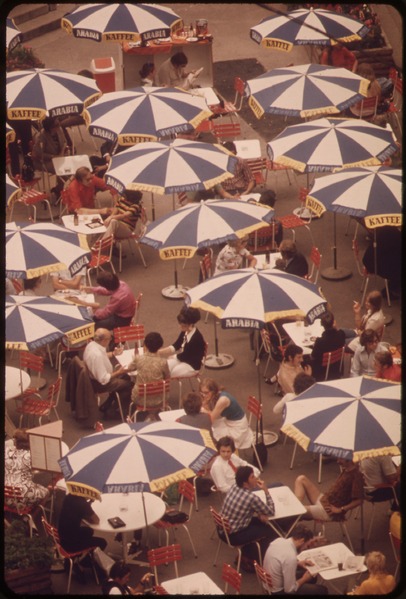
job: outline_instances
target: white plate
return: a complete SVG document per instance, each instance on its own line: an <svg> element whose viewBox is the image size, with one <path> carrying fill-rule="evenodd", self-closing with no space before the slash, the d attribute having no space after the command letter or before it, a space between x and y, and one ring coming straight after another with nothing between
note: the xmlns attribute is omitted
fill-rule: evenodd
<svg viewBox="0 0 406 599"><path fill-rule="evenodd" d="M156 42L163 43L171 42L171 37L166 37L168 38L158 38L158 39L154 41Z"/></svg>
<svg viewBox="0 0 406 599"><path fill-rule="evenodd" d="M186 37L186 41L190 43L195 42L199 41L198 40L198 38L196 37L188 37L187 39Z"/></svg>

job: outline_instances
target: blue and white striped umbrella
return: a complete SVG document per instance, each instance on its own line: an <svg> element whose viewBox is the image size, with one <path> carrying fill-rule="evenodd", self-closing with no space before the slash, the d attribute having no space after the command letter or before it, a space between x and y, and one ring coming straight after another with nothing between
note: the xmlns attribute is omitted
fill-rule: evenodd
<svg viewBox="0 0 406 599"><path fill-rule="evenodd" d="M169 8L158 4L112 3L103 4L82 4L61 19L61 26L67 33L72 34L77 38L89 39L98 42L104 41L123 42L134 42L147 41L158 38L165 38L171 35L172 31L182 25L182 19Z"/></svg>
<svg viewBox="0 0 406 599"><path fill-rule="evenodd" d="M49 116L56 117L82 113L84 108L96 100L101 94L96 82L90 78L56 69L39 69L35 68L7 73L6 83L7 117L11 119L26 119L37 120Z"/></svg>
<svg viewBox="0 0 406 599"><path fill-rule="evenodd" d="M309 44L321 46L327 46L334 45L337 41L344 42L358 41L368 33L369 28L360 21L340 13L319 8L301 8L287 13L265 18L257 25L251 28L249 37L266 48L290 52L294 45L305 45Z"/></svg>
<svg viewBox="0 0 406 599"><path fill-rule="evenodd" d="M185 300L186 304L213 313L221 322L223 329L234 328L257 329L263 328L267 322L282 318L301 317L306 317L311 323L326 311L327 302L315 284L303 278L274 269L258 271L251 268L231 270L217 275L187 291Z"/></svg>
<svg viewBox="0 0 406 599"><path fill-rule="evenodd" d="M389 128L384 128L360 119L322 118L305 123L288 126L277 136L267 144L267 150L270 160L302 172L315 172L330 171L359 166L378 166L399 149L393 131Z"/></svg>
<svg viewBox="0 0 406 599"><path fill-rule="evenodd" d="M362 376L317 383L290 401L286 403L284 421L281 431L294 439L304 450L356 461L369 457L384 455L399 455L401 440L401 384Z"/></svg>
<svg viewBox="0 0 406 599"><path fill-rule="evenodd" d="M246 84L246 93L250 107L258 119L265 113L293 116L308 117L324 114L337 114L365 97L370 81L344 68L340 68L315 64L306 64L287 67L276 68L253 79L248 80Z"/></svg>
<svg viewBox="0 0 406 599"><path fill-rule="evenodd" d="M59 462L69 491L75 494L99 498L101 493L148 492L161 492L173 483L194 476L217 453L209 432L176 422L161 422L148 423L123 423L98 433L82 437Z"/></svg>
<svg viewBox="0 0 406 599"><path fill-rule="evenodd" d="M14 222L6 223L6 276L12 278L33 278L51 272L68 269L73 277L90 261L90 251L86 236L69 230L61 226L49 223L37 223L31 224Z"/></svg>
<svg viewBox="0 0 406 599"><path fill-rule="evenodd" d="M9 51L13 50L22 40L22 34L20 30L16 26L12 18L7 17L6 22L6 50Z"/></svg>
<svg viewBox="0 0 406 599"><path fill-rule="evenodd" d="M364 218L367 227L372 228L383 226L402 226L402 170L385 167L366 167L364 168L352 168L316 179L313 184L306 199L306 206L319 217L326 210L359 218Z"/></svg>
<svg viewBox="0 0 406 599"><path fill-rule="evenodd" d="M22 192L21 188L14 183L11 179L7 173L6 176L6 202L8 206L13 200L17 194Z"/></svg>
<svg viewBox="0 0 406 599"><path fill-rule="evenodd" d="M104 177L107 184L121 193L126 189L142 190L160 194L168 194L183 191L198 191L208 189L228 178L232 178L238 159L231 153L220 145L187 140L179 138L172 141L146 142L127 149L112 157L108 168Z"/></svg>
<svg viewBox="0 0 406 599"><path fill-rule="evenodd" d="M270 222L274 214L274 210L263 205L253 204L231 200L212 200L189 204L163 216L148 225L145 233L140 241L159 250L161 259L191 258L197 250L240 238Z"/></svg>
<svg viewBox="0 0 406 599"><path fill-rule="evenodd" d="M204 98L195 96L178 88L150 87L138 87L132 89L109 93L105 94L92 105L84 111L83 115L89 130L92 135L113 141L118 140L118 144L122 146L131 146L138 142L153 141L174 134L193 130L198 124L212 115Z"/></svg>
<svg viewBox="0 0 406 599"><path fill-rule="evenodd" d="M6 321L6 348L29 351L33 351L46 344L51 343L66 335L71 343L76 343L94 337L94 322L86 307L73 304L68 301L59 300L46 296L28 296L12 295L6 297L5 315Z"/></svg>

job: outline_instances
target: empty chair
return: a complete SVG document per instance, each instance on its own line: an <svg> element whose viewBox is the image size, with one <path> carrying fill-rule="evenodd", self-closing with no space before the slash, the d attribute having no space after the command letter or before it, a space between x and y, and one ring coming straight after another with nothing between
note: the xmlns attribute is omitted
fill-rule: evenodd
<svg viewBox="0 0 406 599"><path fill-rule="evenodd" d="M229 123L213 123L212 132L218 144L225 140L235 140L236 138L241 136L241 126L239 122L233 122Z"/></svg>
<svg viewBox="0 0 406 599"><path fill-rule="evenodd" d="M53 216L49 200L49 196L46 192L42 192L34 189L29 189L24 191L21 196L17 197L11 201L10 220L12 222L14 208L17 202L25 206L33 209L33 217L32 219L34 223L36 222L37 212L37 204L44 203L49 213L50 218L53 223Z"/></svg>
<svg viewBox="0 0 406 599"><path fill-rule="evenodd" d="M51 411L54 411L57 420L59 420L57 409L61 388L62 379L59 375L55 382L48 386L46 399L43 399L38 393L33 393L29 395L25 395L21 405L17 407L17 411L20 415L19 426L21 427L24 416L29 416L38 417L40 426L42 423L42 417L47 416L49 422Z"/></svg>
<svg viewBox="0 0 406 599"><path fill-rule="evenodd" d="M275 238L278 228L278 223L275 222L260 228L253 232L249 236L247 247L248 251L252 253L267 253L275 251L279 248Z"/></svg>
<svg viewBox="0 0 406 599"><path fill-rule="evenodd" d="M154 525L159 531L164 530L166 535L166 545L169 546L169 539L170 531L172 531L174 540L176 543L175 534L177 528L182 527L186 532L188 536L195 558L197 558L196 550L188 527L188 523L191 519L195 497L195 486L186 480L178 482L179 504L176 510L176 514L177 522L171 521L170 512L170 508L163 518L154 524ZM187 511L183 511L183 506L185 499L189 504Z"/></svg>
<svg viewBox="0 0 406 599"><path fill-rule="evenodd" d="M367 120L371 120L376 117L377 112L378 100L378 96L373 96L365 98L358 103L350 107L350 110L353 116L357 118Z"/></svg>
<svg viewBox="0 0 406 599"><path fill-rule="evenodd" d="M116 272L112 260L113 240L114 241L113 235L109 235L103 239L98 239L91 249L91 259L87 265L87 274L89 286L91 286L91 282L90 275L91 271L96 270L98 273L100 269L104 270L102 266L109 265L113 273L116 274Z"/></svg>
<svg viewBox="0 0 406 599"><path fill-rule="evenodd" d="M58 372L58 376L61 376L62 366L64 356L68 353L78 355L83 352L86 347L88 340L82 343L70 344L68 337L64 335L59 341L56 349L55 360L55 368Z"/></svg>
<svg viewBox="0 0 406 599"><path fill-rule="evenodd" d="M364 487L364 498L366 502L370 503L372 507L372 511L368 530L367 539L369 541L371 534L375 517L375 503L389 502L398 506L399 510L399 500L396 492L395 485L387 484L380 484L378 489L387 489L390 495L384 498L375 497L369 493L377 489L374 487Z"/></svg>
<svg viewBox="0 0 406 599"><path fill-rule="evenodd" d="M289 185L293 185L292 184L289 174L290 167L286 167L285 165L279 164L273 161L267 159L266 164L267 171L266 175L270 172L276 172L283 171L286 173Z"/></svg>
<svg viewBox="0 0 406 599"><path fill-rule="evenodd" d="M226 563L223 563L222 574L222 579L225 583L224 592L226 595L228 590L228 584L235 590L237 595L240 594L241 586L241 581L242 575L230 565Z"/></svg>
<svg viewBox="0 0 406 599"><path fill-rule="evenodd" d="M175 575L177 579L179 576L178 571L178 567L177 562L181 560L182 558L181 548L180 544L174 544L167 546L163 547L149 550L147 555L149 564L154 573L155 577L156 584L159 585L158 573L157 566L163 565L163 564L167 565L170 563L174 563Z"/></svg>
<svg viewBox="0 0 406 599"><path fill-rule="evenodd" d="M113 336L115 344L122 344L125 349L129 349L132 347L142 347L144 343L145 334L145 330L144 325L140 324L135 324L121 327L117 327L113 329Z"/></svg>
<svg viewBox="0 0 406 599"><path fill-rule="evenodd" d="M223 516L216 510L210 505L210 512L211 514L218 533L219 539L218 545L213 564L215 566L216 564L220 548L222 542L226 543L228 546L237 550L237 567L236 569L239 573L241 564L242 552L241 550L244 545L233 545L230 541L229 535L230 531L230 525L228 519ZM255 541L250 543L255 543L258 551L258 555L261 556L260 544Z"/></svg>

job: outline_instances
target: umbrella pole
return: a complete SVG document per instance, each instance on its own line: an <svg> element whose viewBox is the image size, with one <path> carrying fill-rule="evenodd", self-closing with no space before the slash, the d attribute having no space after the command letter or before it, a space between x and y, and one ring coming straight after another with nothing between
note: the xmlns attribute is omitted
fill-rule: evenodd
<svg viewBox="0 0 406 599"><path fill-rule="evenodd" d="M171 285L164 288L161 290L162 295L168 299L184 299L185 295L189 288L178 284L177 260L175 258L174 265L174 285Z"/></svg>
<svg viewBox="0 0 406 599"><path fill-rule="evenodd" d="M145 542L147 548L148 546L148 538L149 528L146 510L144 494L142 490L141 493L142 503L145 521L146 533L146 540Z"/></svg>
<svg viewBox="0 0 406 599"><path fill-rule="evenodd" d="M214 327L214 334L215 354L209 354L206 356L205 365L206 368L220 369L230 367L235 361L232 355L223 353L219 354L218 349L217 324L215 315L213 319Z"/></svg>
<svg viewBox="0 0 406 599"><path fill-rule="evenodd" d="M293 210L293 214L294 214L303 220L310 221L311 221L312 217L312 214L310 210L304 205ZM309 172L306 172L306 186L308 190L309 188Z"/></svg>
<svg viewBox="0 0 406 599"><path fill-rule="evenodd" d="M321 272L322 278L329 280L343 280L348 278L352 276L352 271L344 267L337 267L337 250L336 227L336 214L334 211L333 213L333 267L328 267Z"/></svg>
<svg viewBox="0 0 406 599"><path fill-rule="evenodd" d="M155 221L155 208L154 195L155 194L151 193L151 207L152 217L152 221Z"/></svg>
<svg viewBox="0 0 406 599"><path fill-rule="evenodd" d="M377 246L376 231L376 227L374 230L373 251L374 249L374 282L376 288L377 282Z"/></svg>

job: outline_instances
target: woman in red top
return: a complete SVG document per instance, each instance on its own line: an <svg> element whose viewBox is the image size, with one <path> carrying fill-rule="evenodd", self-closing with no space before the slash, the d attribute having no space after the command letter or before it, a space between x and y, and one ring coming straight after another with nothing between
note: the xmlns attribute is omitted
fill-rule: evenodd
<svg viewBox="0 0 406 599"><path fill-rule="evenodd" d="M392 355L389 350L375 353L375 365L376 377L382 379L395 382L401 382L401 367L398 365L393 363L393 359Z"/></svg>
<svg viewBox="0 0 406 599"><path fill-rule="evenodd" d="M102 179L92 174L90 170L86 167L79 167L76 172L73 180L67 188L67 197L66 202L70 213L75 212L82 208L95 208L95 195L97 191L104 191L110 189Z"/></svg>

